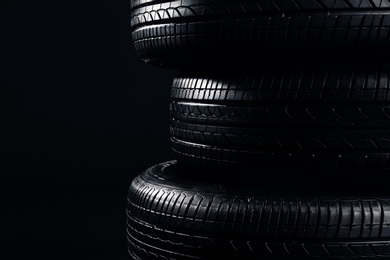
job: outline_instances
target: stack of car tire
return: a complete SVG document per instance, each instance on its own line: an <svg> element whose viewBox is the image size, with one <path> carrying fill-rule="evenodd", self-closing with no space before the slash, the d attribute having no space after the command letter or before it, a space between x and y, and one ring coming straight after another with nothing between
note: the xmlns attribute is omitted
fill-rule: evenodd
<svg viewBox="0 0 390 260"><path fill-rule="evenodd" d="M390 259L390 189L389 183L390 168L390 0L131 0L131 33L134 47L142 60L161 69L175 68L182 71L172 80L170 110L171 147L177 158L151 167L138 175L131 183L128 194L127 229L129 254L135 259L358 259Z"/></svg>

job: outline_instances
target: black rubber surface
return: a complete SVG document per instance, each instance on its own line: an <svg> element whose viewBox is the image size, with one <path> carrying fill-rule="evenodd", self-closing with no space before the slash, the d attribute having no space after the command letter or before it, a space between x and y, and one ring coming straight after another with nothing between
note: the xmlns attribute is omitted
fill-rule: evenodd
<svg viewBox="0 0 390 260"><path fill-rule="evenodd" d="M227 168L244 166L252 167L260 164L264 167L275 168L295 169L299 172L316 170L335 173L360 174L387 176L389 169L390 141L389 86L390 67L386 65L366 65L359 64L342 66L300 67L263 68L255 70L235 70L183 71L173 81L171 92L171 133L172 147L180 161L200 167Z"/></svg>
<svg viewBox="0 0 390 260"><path fill-rule="evenodd" d="M132 0L130 9L132 42L137 52L144 61L158 66L169 67L207 66L211 64L245 66L261 62L287 62L292 59L296 63L303 59L316 60L321 63L325 60L352 59L356 60L378 58L388 59L390 39L390 2L386 0L319 0L315 1L299 0L178 0L171 1L160 0Z"/></svg>
<svg viewBox="0 0 390 260"><path fill-rule="evenodd" d="M235 101L234 105L240 102L254 102L258 101L267 102L336 102L340 103L347 102L388 102L390 98L389 88L390 70L389 64L375 63L377 64L352 63L340 64L336 63L322 66L300 65L292 65L266 66L254 69L223 69L203 70L199 68L195 70L184 70L174 78L171 91L172 98L202 102Z"/></svg>
<svg viewBox="0 0 390 260"><path fill-rule="evenodd" d="M308 180L304 185L299 179L286 181L266 182L261 178L257 180L243 177L237 172L236 182L222 179L216 182L206 181L193 172L188 175L188 169L183 167L175 161L168 161L149 168L134 179L129 188L127 214L127 229L129 252L136 259L311 259L315 258L326 259L390 259L390 200L385 190L372 189L371 184L360 183L360 186L338 186L336 180L325 179L321 184L315 179ZM272 172L265 172L267 176ZM337 185L327 186L332 183Z"/></svg>
<svg viewBox="0 0 390 260"><path fill-rule="evenodd" d="M376 128L372 129L360 128L323 128L317 129L287 128L275 128L263 127L251 128L243 126L230 126L204 125L184 123L173 120L171 124L171 136L182 141L230 149L245 150L256 150L274 149L274 151L292 151L314 152L323 151L327 152L338 151L356 151L389 152L390 144L390 129L386 128Z"/></svg>

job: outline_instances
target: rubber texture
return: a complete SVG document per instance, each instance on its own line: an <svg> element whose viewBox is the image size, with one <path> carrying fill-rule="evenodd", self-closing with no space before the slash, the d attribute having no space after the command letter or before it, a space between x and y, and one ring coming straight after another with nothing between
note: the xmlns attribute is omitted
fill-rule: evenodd
<svg viewBox="0 0 390 260"><path fill-rule="evenodd" d="M271 167L291 169L298 167L300 172L311 172L315 169L325 172L387 176L390 168L390 133L388 129L390 125L389 102L390 67L382 65L371 66L351 65L341 67L262 69L257 70L209 71L184 71L173 80L170 105L171 115L170 127L172 148L179 161L203 168L253 167L260 164L264 167ZM301 166L304 161L306 166Z"/></svg>
<svg viewBox="0 0 390 260"><path fill-rule="evenodd" d="M294 63L302 60L323 62L327 60L332 61L342 59L347 61L353 59L357 61L363 59L388 59L390 39L390 2L386 0L319 0L315 1L299 0L178 0L171 1L161 0L132 0L130 10L132 43L136 51L145 62L158 66L179 68L205 66L249 66L255 63L286 62L291 59Z"/></svg>
<svg viewBox="0 0 390 260"><path fill-rule="evenodd" d="M281 179L277 182L254 181L248 178L236 177L238 183L210 182L200 178L196 178L196 174L188 175L178 162L174 160L153 166L137 176L132 182L129 188L127 210L127 235L129 253L136 259L314 259L390 259L390 201L385 191L374 193L370 189L370 184L364 184L370 191L356 187L321 186L314 178L304 185L298 178L287 184ZM338 183L334 179L328 183Z"/></svg>

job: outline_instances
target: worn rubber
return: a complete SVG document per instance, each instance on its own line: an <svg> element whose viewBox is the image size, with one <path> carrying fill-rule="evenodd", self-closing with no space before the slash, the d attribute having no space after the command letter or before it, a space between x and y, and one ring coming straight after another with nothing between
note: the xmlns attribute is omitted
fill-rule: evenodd
<svg viewBox="0 0 390 260"><path fill-rule="evenodd" d="M271 183L263 182L261 177L257 182L241 176L237 172L237 183L211 182L196 178L196 173L191 176L186 174L187 168L183 168L175 161L169 161L151 167L136 177L129 186L127 212L127 235L129 252L136 259L314 259L390 259L390 200L385 191L376 193L371 193L354 186L341 188L332 185L327 187L322 186L314 179L310 180L303 186L299 178L285 186L282 179L278 182ZM338 183L333 180L328 183Z"/></svg>
<svg viewBox="0 0 390 260"><path fill-rule="evenodd" d="M347 60L375 59L388 59L390 39L390 2L386 0L319 0L315 1L299 0L175 0L132 0L130 10L132 43L136 51L145 62L161 67L177 67L222 66L250 66L257 63L285 63L291 60L295 63L304 60L321 62L343 59Z"/></svg>

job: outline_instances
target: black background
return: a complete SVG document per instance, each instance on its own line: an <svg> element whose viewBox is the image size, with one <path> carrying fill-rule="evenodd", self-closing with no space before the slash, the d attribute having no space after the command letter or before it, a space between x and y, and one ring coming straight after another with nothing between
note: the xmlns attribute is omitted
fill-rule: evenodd
<svg viewBox="0 0 390 260"><path fill-rule="evenodd" d="M171 83L178 70L158 68L143 62L137 55L131 43L129 0L91 0L21 1L1 2L1 15L0 42L1 49L0 70L1 132L0 147L1 151L0 176L1 193L0 224L1 254L8 254L1 259L129 259L126 246L125 223L126 196L129 185L135 176L154 164L173 159L169 141L169 99Z"/></svg>

